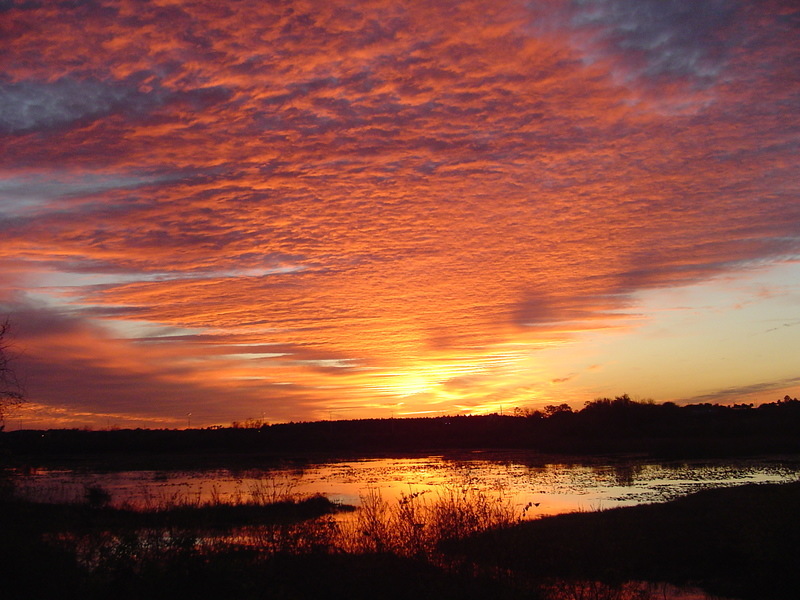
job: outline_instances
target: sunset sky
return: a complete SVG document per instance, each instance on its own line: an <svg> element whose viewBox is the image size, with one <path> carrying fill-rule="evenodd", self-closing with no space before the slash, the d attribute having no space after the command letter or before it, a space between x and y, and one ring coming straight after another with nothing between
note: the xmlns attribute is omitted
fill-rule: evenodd
<svg viewBox="0 0 800 600"><path fill-rule="evenodd" d="M795 0L441 0L433 1L1 0L0 22L0 315L11 320L16 370L26 383L27 403L8 420L7 427L204 427L252 418L274 421L500 412L619 395L673 402L765 402L800 393L800 7Z"/></svg>

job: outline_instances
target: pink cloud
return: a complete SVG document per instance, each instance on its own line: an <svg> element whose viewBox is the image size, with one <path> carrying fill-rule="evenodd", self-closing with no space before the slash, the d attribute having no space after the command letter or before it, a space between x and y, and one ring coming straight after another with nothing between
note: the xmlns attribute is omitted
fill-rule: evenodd
<svg viewBox="0 0 800 600"><path fill-rule="evenodd" d="M56 404L59 379L77 391L66 404L90 411L106 388L125 413L163 415L157 397L198 397L214 412L222 394L243 413L265 402L279 415L305 414L372 393L366 367L390 374L441 365L449 351L467 366L479 365L505 344L535 347L569 337L576 330L611 326L639 290L689 284L760 261L781 261L797 255L797 81L786 65L798 64L794 9L788 1L735 6L715 1L691 12L673 3L608 0L590 5L476 1L427 4L386 2L295 2L278 8L265 3L99 3L104 9L42 7L3 13L7 44L0 96L13 110L3 111L0 182L0 266L14 284L16 318L34 318L19 295L47 296L47 313L75 326L67 335L30 334L32 379L45 379L39 401ZM113 339L116 328L141 322L189 331L186 338L141 341ZM235 346L203 341L202 334L285 351L287 356L233 358ZM498 394L505 384L480 377L474 394Z"/></svg>

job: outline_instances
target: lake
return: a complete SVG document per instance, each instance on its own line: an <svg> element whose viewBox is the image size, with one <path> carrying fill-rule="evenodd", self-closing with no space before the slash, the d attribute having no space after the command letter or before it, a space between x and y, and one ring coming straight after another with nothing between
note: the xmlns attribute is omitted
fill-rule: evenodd
<svg viewBox="0 0 800 600"><path fill-rule="evenodd" d="M800 478L800 456L791 456L739 459L660 461L638 458L611 457L573 460L524 452L476 452L292 462L247 469L217 468L182 470L149 470L105 471L89 468L41 468L13 472L17 493L24 498L46 501L81 501L88 486L100 486L110 493L113 505L130 505L143 508L175 503L217 502L238 503L254 500L278 499L291 495L323 494L334 501L358 506L365 495L377 493L390 502L413 493L426 493L433 497L449 489L467 489L502 497L520 508L527 506L526 517L532 518L574 511L591 511L635 504L665 501L706 488L757 483L774 483L794 481Z"/></svg>

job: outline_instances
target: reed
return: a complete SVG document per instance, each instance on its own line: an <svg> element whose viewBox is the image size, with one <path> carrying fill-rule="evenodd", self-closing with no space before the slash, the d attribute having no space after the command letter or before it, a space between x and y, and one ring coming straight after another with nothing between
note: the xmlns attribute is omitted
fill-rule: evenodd
<svg viewBox="0 0 800 600"><path fill-rule="evenodd" d="M82 504L42 504L6 497L0 500L0 564L7 565L5 587L23 592L8 597L57 597L51 579L82 593L72 597L95 598L117 597L131 585L133 597L174 598L176 589L192 586L196 596L241 599L272 597L317 598L342 579L363 594L335 596L353 598L408 597L576 600L633 600L661 598L668 592L666 584L635 583L651 581L691 582L727 597L780 600L796 598L799 483L778 486L751 486L707 491L665 504L573 514L521 523L526 514L499 491L481 493L464 484L438 492L410 491L390 500L374 489L365 494L357 511L343 517L332 513L341 509L323 497L287 500L261 506L251 503L252 495L239 504L172 505L149 511L123 509L86 496ZM399 592L386 597L381 584ZM51 578L41 578L43 559ZM44 590L38 595L29 592L32 585ZM436 594L421 595L421 590L435 590ZM365 587L365 576L375 582Z"/></svg>
<svg viewBox="0 0 800 600"><path fill-rule="evenodd" d="M343 551L359 553L378 552L390 552L403 557L432 557L439 554L438 549L442 542L464 538L476 533L508 527L523 520L526 509L520 509L500 491L494 494L476 490L467 486L457 486L442 489L434 493L426 491L411 491L403 493L396 502L387 501L377 490L372 489L360 497L360 506L351 519L341 523L340 539Z"/></svg>

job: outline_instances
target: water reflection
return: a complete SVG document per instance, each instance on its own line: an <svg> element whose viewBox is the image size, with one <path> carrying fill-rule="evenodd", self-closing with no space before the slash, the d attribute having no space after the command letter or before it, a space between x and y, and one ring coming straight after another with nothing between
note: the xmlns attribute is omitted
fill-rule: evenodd
<svg viewBox="0 0 800 600"><path fill-rule="evenodd" d="M610 585L596 581L573 581L559 580L552 582L541 590L542 595L548 600L727 600L721 597L708 595L701 589L689 587L679 587L664 583L638 582L627 582L617 585Z"/></svg>
<svg viewBox="0 0 800 600"><path fill-rule="evenodd" d="M582 510L589 510L667 500L702 489L756 482L785 482L798 480L800 456L765 459L666 462L632 459L558 461L526 453L477 453L354 459L250 469L147 470L108 472L89 469L30 469L13 473L17 494L35 500L70 502L86 500L86 491L95 488L109 492L112 505L151 509L177 505L267 504L291 497L321 494L341 503L361 505L361 510L339 516L327 515L309 520L237 525L215 530L202 518L197 525L130 526L126 529L51 533L48 542L71 550L83 565L94 569L117 555L179 559L187 553L213 554L219 547L257 548L259 552L346 552L359 557L361 552L388 551L403 557L425 557L433 563L446 559L438 550L440 541L514 522L523 512L526 518ZM551 581L542 597L552 600L604 599L618 600L710 600L702 591L649 583L627 582L614 586L591 581Z"/></svg>
<svg viewBox="0 0 800 600"><path fill-rule="evenodd" d="M498 495L520 507L536 507L526 514L533 517L669 500L701 489L757 482L782 482L798 480L800 457L784 457L769 459L663 462L638 459L613 459L565 462L527 453L500 453L474 452L459 454L351 459L259 469L202 469L174 471L143 470L108 472L85 470L32 469L14 474L17 494L28 499L66 502L81 501L88 487L99 486L111 494L112 504L146 508L179 503L239 503L300 495L322 494L336 502L359 505L362 497L376 490L388 501L397 501L409 493L441 494L443 490L455 488L475 490Z"/></svg>

